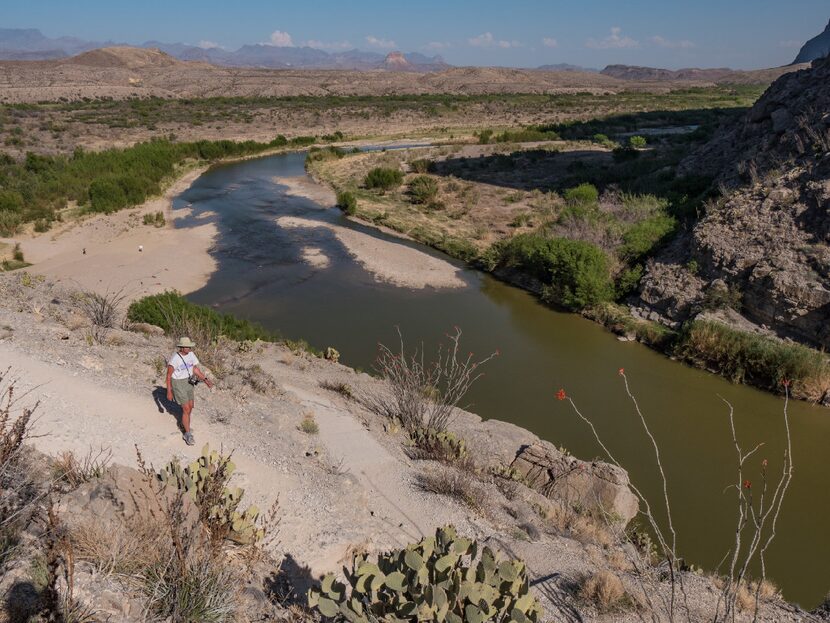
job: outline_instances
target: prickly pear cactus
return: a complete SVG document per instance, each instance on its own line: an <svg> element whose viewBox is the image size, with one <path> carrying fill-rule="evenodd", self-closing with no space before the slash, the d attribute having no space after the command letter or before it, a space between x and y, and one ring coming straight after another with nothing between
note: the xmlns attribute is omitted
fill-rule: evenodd
<svg viewBox="0 0 830 623"><path fill-rule="evenodd" d="M216 478L224 465L224 478L229 479L235 469L235 464L226 457L213 450L206 444L203 448L201 456L183 468L178 459L173 459L158 475L160 480L167 485L175 486L186 493L200 508L200 515L208 521L222 525L230 523L228 538L241 544L254 543L264 537L264 532L257 524L259 510L253 505L241 513L237 510L245 491L237 487L224 487L220 501L209 508L201 508L205 500L205 493L211 484L211 480Z"/></svg>
<svg viewBox="0 0 830 623"><path fill-rule="evenodd" d="M478 557L478 543L457 535L453 526L437 529L435 537L426 538L403 549L381 554L373 564L366 555L356 557L344 584L330 574L324 578L319 588L312 588L308 595L309 604L327 618L345 620L351 623L373 623L377 621L435 621L439 623L481 623L492 621L498 623L536 623L541 615L541 606L529 592L527 573L523 562L516 560L501 560L486 546Z"/></svg>

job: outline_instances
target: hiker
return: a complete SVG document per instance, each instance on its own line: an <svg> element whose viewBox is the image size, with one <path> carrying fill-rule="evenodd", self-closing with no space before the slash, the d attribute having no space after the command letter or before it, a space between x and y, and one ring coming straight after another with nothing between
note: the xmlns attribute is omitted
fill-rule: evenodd
<svg viewBox="0 0 830 623"><path fill-rule="evenodd" d="M177 350L168 360L166 381L168 401L174 401L182 407L182 418L183 438L186 444L192 446L195 442L190 425L190 419L194 404L194 388L201 380L211 389L214 385L199 368L199 361L192 349L196 346L189 337L182 337L177 344Z"/></svg>

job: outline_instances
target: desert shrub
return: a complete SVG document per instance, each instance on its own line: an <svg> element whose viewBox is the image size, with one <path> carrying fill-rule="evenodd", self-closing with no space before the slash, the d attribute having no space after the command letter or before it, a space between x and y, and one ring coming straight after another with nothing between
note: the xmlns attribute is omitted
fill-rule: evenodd
<svg viewBox="0 0 830 623"><path fill-rule="evenodd" d="M309 605L325 617L352 620L444 620L449 622L520 621L535 623L542 615L541 606L529 591L527 571L524 563L518 560L502 560L486 545L480 552L476 541L458 536L454 528L449 526L437 530L435 535L402 549L380 554L374 563L365 555L356 556L350 570L346 570L346 584L340 583L332 573L324 578L319 588L311 588L308 597Z"/></svg>
<svg viewBox="0 0 830 623"><path fill-rule="evenodd" d="M563 195L566 202L570 204L596 204L599 197L599 192L595 186L589 183L583 183L575 187L566 190Z"/></svg>
<svg viewBox="0 0 830 623"><path fill-rule="evenodd" d="M608 147L612 147L616 144L605 134L601 133L597 133L592 136L592 141L603 146Z"/></svg>
<svg viewBox="0 0 830 623"><path fill-rule="evenodd" d="M412 171L416 173L423 174L429 172L434 166L433 160L422 158L414 160L409 163Z"/></svg>
<svg viewBox="0 0 830 623"><path fill-rule="evenodd" d="M306 169L312 163L341 159L348 153L346 150L332 146L327 146L325 147L312 147L306 155L305 163Z"/></svg>
<svg viewBox="0 0 830 623"><path fill-rule="evenodd" d="M453 498L463 503L474 510L480 510L484 505L487 496L479 484L468 470L458 469L454 467L443 466L437 469L431 469L416 474L416 484L418 488L424 491Z"/></svg>
<svg viewBox="0 0 830 623"><path fill-rule="evenodd" d="M101 477L106 473L112 454L110 450L104 449L95 450L91 449L79 460L72 451L65 451L56 457L52 466L52 471L55 481L63 485L70 490L74 490L82 484Z"/></svg>
<svg viewBox="0 0 830 623"><path fill-rule="evenodd" d="M584 576L579 583L577 594L581 601L591 604L600 612L606 612L623 609L632 605L631 597L627 593L624 586L618 576L605 569Z"/></svg>
<svg viewBox="0 0 830 623"><path fill-rule="evenodd" d="M351 216L357 213L357 201L353 193L349 191L341 191L337 193L336 198L337 206L346 214Z"/></svg>
<svg viewBox="0 0 830 623"><path fill-rule="evenodd" d="M525 271L540 281L544 286L543 297L549 301L573 309L581 309L614 298L608 258L603 251L591 243L563 238L549 238L542 235L529 233L518 235L499 245L496 251L498 257L497 264Z"/></svg>
<svg viewBox="0 0 830 623"><path fill-rule="evenodd" d="M25 260L24 255L19 243L15 243L13 250L13 260L20 262L24 262Z"/></svg>
<svg viewBox="0 0 830 623"><path fill-rule="evenodd" d="M311 413L305 413L299 425L299 430L307 434L312 435L319 433L319 426L316 421L314 415Z"/></svg>
<svg viewBox="0 0 830 623"><path fill-rule="evenodd" d="M638 150L628 145L621 145L613 149L612 154L613 158L616 163L621 163L636 159L641 154Z"/></svg>
<svg viewBox="0 0 830 623"><path fill-rule="evenodd" d="M493 135L493 130L489 129L485 129L473 134L478 138L479 144L489 144Z"/></svg>
<svg viewBox="0 0 830 623"><path fill-rule="evenodd" d="M629 140L629 144L632 148L637 149L642 149L646 147L647 141L645 137L637 135L631 136Z"/></svg>
<svg viewBox="0 0 830 623"><path fill-rule="evenodd" d="M121 312L120 307L126 297L120 289L114 292L107 291L102 294L92 291L81 292L77 299L78 305L83 315L90 321L92 338L98 343L102 343L109 330L118 326Z"/></svg>
<svg viewBox="0 0 830 623"><path fill-rule="evenodd" d="M455 463L467 459L466 442L450 431L439 431L427 428L420 428L410 432L412 447L409 453L410 457L423 460L434 460L449 463Z"/></svg>
<svg viewBox="0 0 830 623"><path fill-rule="evenodd" d="M39 219L34 222L34 231L38 233L43 233L47 231L51 228L51 221L47 219Z"/></svg>
<svg viewBox="0 0 830 623"><path fill-rule="evenodd" d="M342 141L344 138L343 132L338 130L331 134L321 136L321 140L328 142Z"/></svg>
<svg viewBox="0 0 830 623"><path fill-rule="evenodd" d="M399 187L403 180L403 173L397 169L382 167L376 167L368 172L364 180L365 187L369 189L378 189L382 191L390 190Z"/></svg>
<svg viewBox="0 0 830 623"><path fill-rule="evenodd" d="M143 216L143 225L151 225L157 228L163 227L166 225L166 221L163 212L159 211L152 213L148 213Z"/></svg>
<svg viewBox="0 0 830 623"><path fill-rule="evenodd" d="M432 431L428 436L446 432L457 406L474 382L482 376L479 367L494 357L496 353L476 362L471 352L465 357L459 352L461 333L458 328L448 337L448 344L438 346L436 357L431 361L427 361L422 347L416 347L411 354L407 353L402 337L400 337L399 350L395 351L380 343L374 369L386 382L383 386L364 392L360 397L361 402L374 413L400 423L410 435L413 442L419 442L422 431Z"/></svg>
<svg viewBox="0 0 830 623"><path fill-rule="evenodd" d="M24 202L23 196L19 192L8 190L0 190L0 212L6 211L9 212L20 212L23 210Z"/></svg>
<svg viewBox="0 0 830 623"><path fill-rule="evenodd" d="M702 301L703 309L712 310L733 309L737 311L741 310L743 297L739 288L734 285L727 286L724 284L711 285L706 289Z"/></svg>
<svg viewBox="0 0 830 623"><path fill-rule="evenodd" d="M694 320L685 326L675 352L676 356L698 366L715 370L735 382L751 384L774 391L783 391L782 381L787 380L793 383L792 394L815 400L820 399L823 393L830 385L830 365L826 355L802 345L784 342L777 339L740 331L714 321Z"/></svg>
<svg viewBox="0 0 830 623"><path fill-rule="evenodd" d="M631 226L623 234L622 244L619 250L620 256L630 261L635 261L647 255L657 246L674 232L677 225L675 218L664 213L658 213Z"/></svg>
<svg viewBox="0 0 830 623"><path fill-rule="evenodd" d="M419 175L411 180L409 184L409 190L413 203L426 204L432 201L438 193L438 184L435 179L424 175Z"/></svg>
<svg viewBox="0 0 830 623"><path fill-rule="evenodd" d="M19 213L4 210L0 212L0 235L8 237L16 234L23 220Z"/></svg>
<svg viewBox="0 0 830 623"><path fill-rule="evenodd" d="M558 133L550 129L534 126L529 127L516 130L507 130L493 137L491 142L500 143L507 143L511 142L515 143L545 141L559 140L560 137Z"/></svg>

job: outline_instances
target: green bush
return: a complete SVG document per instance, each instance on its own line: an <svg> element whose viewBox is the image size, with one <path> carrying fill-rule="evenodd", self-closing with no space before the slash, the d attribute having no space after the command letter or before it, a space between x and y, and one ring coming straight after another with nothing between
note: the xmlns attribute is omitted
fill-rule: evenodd
<svg viewBox="0 0 830 623"><path fill-rule="evenodd" d="M169 291L160 294L143 297L130 305L127 312L127 317L130 322L154 324L169 332L176 327L186 325L190 320L208 329L206 333L223 336L239 342L249 340L276 341L280 338L275 334L254 323L243 319L239 319L229 314L221 314L210 308L192 303L176 292Z"/></svg>
<svg viewBox="0 0 830 623"><path fill-rule="evenodd" d="M22 218L21 215L15 212L7 211L0 211L0 235L7 237L12 236L16 234L22 222Z"/></svg>
<svg viewBox="0 0 830 623"><path fill-rule="evenodd" d="M598 201L599 193L596 187L589 183L583 183L575 187L566 190L564 194L565 201L571 204L596 204Z"/></svg>
<svg viewBox="0 0 830 623"><path fill-rule="evenodd" d="M369 189L378 189L382 191L390 190L399 187L403 180L403 174L400 170L396 169L381 167L376 167L369 171L364 180L364 185Z"/></svg>
<svg viewBox="0 0 830 623"><path fill-rule="evenodd" d="M623 234L623 242L619 250L620 256L630 261L635 261L651 253L653 249L669 236L674 233L677 223L676 219L664 213L658 213L629 227Z"/></svg>
<svg viewBox="0 0 830 623"><path fill-rule="evenodd" d="M614 292L610 276L609 260L605 253L594 245L587 242L562 238L550 238L537 234L516 235L505 243L500 243L498 264L519 269L528 273L539 280L544 285L543 298L551 302L573 309L581 309L613 298Z"/></svg>
<svg viewBox="0 0 830 623"><path fill-rule="evenodd" d="M493 135L493 130L486 129L478 132L474 134L478 139L479 144L489 144Z"/></svg>
<svg viewBox="0 0 830 623"><path fill-rule="evenodd" d="M19 262L24 262L25 260L24 255L19 243L16 243L13 249L13 260Z"/></svg>
<svg viewBox="0 0 830 623"><path fill-rule="evenodd" d="M326 575L319 588L312 588L308 595L309 606L319 611L325 618L352 621L396 621L400 622L433 621L447 623L472 623L497 622L536 623L543 614L539 602L529 591L529 583L525 564L518 560L500 560L490 548L485 546L478 556L479 548L475 541L458 536L454 528L449 526L437 530L435 535L402 549L380 554L373 564L366 555L355 556L351 570L346 571L346 585L338 581L333 574Z"/></svg>
<svg viewBox="0 0 830 623"><path fill-rule="evenodd" d="M646 147L647 141L645 137L637 135L638 136L631 136L629 140L629 145L634 149L642 149Z"/></svg>
<svg viewBox="0 0 830 623"><path fill-rule="evenodd" d="M129 203L125 192L121 185L114 179L108 178L93 180L89 187L89 200L91 209L95 212L111 213L126 207Z"/></svg>
<svg viewBox="0 0 830 623"><path fill-rule="evenodd" d="M357 201L353 193L348 191L342 191L337 193L336 199L338 207L346 214L351 216L357 213Z"/></svg>
<svg viewBox="0 0 830 623"><path fill-rule="evenodd" d="M426 204L432 201L438 193L438 185L435 179L424 175L419 175L411 180L409 184L409 191L414 203L422 204Z"/></svg>
<svg viewBox="0 0 830 623"><path fill-rule="evenodd" d="M8 190L0 190L0 212L4 211L11 212L20 212L23 210L24 202L23 196L19 192Z"/></svg>
<svg viewBox="0 0 830 623"><path fill-rule="evenodd" d="M148 213L143 216L143 224L148 225L152 225L157 228L163 227L167 224L163 212L158 211L153 213Z"/></svg>
<svg viewBox="0 0 830 623"><path fill-rule="evenodd" d="M429 172L435 166L432 160L424 158L414 160L409 163L412 171L421 174Z"/></svg>

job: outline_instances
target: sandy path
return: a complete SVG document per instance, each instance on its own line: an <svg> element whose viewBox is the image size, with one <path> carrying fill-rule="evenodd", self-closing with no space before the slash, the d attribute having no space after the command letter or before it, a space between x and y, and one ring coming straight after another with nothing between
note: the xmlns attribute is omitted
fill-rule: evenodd
<svg viewBox="0 0 830 623"><path fill-rule="evenodd" d="M172 200L189 187L205 169L201 168L189 172L177 180L161 197L149 200L139 207L109 215L98 215L68 224L54 231L20 242L27 261L35 264L28 271L47 276L59 281L67 281L86 289L101 291L123 289L130 299L170 289L176 289L186 293L202 287L215 269L215 262L208 252L217 230L209 218L202 225L185 230L175 229L173 223ZM165 214L167 225L161 228L142 224L143 214L159 211ZM186 211L177 211L175 218L183 217Z"/></svg>
<svg viewBox="0 0 830 623"><path fill-rule="evenodd" d="M415 288L433 287L438 288L461 288L467 285L460 275L461 270L453 264L419 250L395 242L382 240L365 233L316 220L285 216L276 219L277 224L284 228L325 228L332 232L354 258L379 281L391 283L402 287Z"/></svg>

